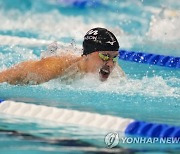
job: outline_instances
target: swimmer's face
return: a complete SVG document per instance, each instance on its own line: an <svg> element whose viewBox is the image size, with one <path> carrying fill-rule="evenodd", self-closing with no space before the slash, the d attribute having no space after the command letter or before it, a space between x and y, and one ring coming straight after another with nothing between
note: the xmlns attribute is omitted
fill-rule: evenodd
<svg viewBox="0 0 180 154"><path fill-rule="evenodd" d="M114 68L117 62L118 56L118 51L101 51L99 52L94 52L88 55L87 56L87 62L88 72L96 73L96 71L99 75L100 80L103 81L107 80L109 76Z"/></svg>

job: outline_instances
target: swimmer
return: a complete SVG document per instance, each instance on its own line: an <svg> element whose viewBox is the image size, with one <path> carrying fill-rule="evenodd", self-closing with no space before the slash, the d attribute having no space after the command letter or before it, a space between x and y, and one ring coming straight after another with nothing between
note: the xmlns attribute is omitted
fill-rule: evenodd
<svg viewBox="0 0 180 154"><path fill-rule="evenodd" d="M126 76L121 68L117 63L119 44L116 38L113 33L104 28L94 28L89 30L84 37L83 46L83 52L81 56L77 56L70 54L65 54L59 55L43 58L37 61L33 61L33 60L20 63L7 70L0 72L0 83L5 82L12 84L38 84L46 82L52 79L60 78L65 79L71 78L75 79L77 74L81 74L83 76L88 73L96 74L100 81L106 81L109 77L116 66L116 72L117 70L121 77Z"/></svg>

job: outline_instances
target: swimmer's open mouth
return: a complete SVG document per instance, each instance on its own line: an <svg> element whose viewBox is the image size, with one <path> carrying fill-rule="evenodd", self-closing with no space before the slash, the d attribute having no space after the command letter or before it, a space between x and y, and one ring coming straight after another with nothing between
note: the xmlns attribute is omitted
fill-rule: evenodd
<svg viewBox="0 0 180 154"><path fill-rule="evenodd" d="M110 73L110 68L109 67L105 65L105 66L102 67L99 72L101 79L102 80L106 80L108 77Z"/></svg>

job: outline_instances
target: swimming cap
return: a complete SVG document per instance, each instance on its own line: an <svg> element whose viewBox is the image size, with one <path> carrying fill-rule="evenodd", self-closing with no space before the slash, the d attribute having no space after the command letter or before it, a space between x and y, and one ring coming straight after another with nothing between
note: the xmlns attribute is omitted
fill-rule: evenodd
<svg viewBox="0 0 180 154"><path fill-rule="evenodd" d="M89 30L84 37L83 46L83 55L86 55L92 53L96 51L118 51L119 47L119 44L116 38L113 33L104 28L94 28L90 30Z"/></svg>

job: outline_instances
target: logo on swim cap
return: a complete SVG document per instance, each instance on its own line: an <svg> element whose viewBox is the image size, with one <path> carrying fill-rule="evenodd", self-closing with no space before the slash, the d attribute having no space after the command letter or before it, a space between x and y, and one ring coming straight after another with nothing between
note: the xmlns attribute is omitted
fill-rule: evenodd
<svg viewBox="0 0 180 154"><path fill-rule="evenodd" d="M97 37L95 36L88 36L84 37L84 40L97 40Z"/></svg>
<svg viewBox="0 0 180 154"><path fill-rule="evenodd" d="M109 42L105 42L111 44L112 45L117 41L112 41L114 42L107 41Z"/></svg>
<svg viewBox="0 0 180 154"><path fill-rule="evenodd" d="M98 34L98 30L89 30L86 35L92 35L90 34L97 35Z"/></svg>
<svg viewBox="0 0 180 154"><path fill-rule="evenodd" d="M89 30L84 37L83 46L83 55L86 55L96 51L118 51L119 47L119 44L116 38L113 33L104 28L95 28L90 30Z"/></svg>

